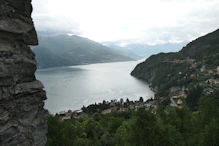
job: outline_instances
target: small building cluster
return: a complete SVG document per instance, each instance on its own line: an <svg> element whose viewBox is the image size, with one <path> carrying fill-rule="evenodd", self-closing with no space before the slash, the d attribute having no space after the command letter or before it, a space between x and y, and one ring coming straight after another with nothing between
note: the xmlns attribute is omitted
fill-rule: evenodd
<svg viewBox="0 0 219 146"><path fill-rule="evenodd" d="M118 100L120 101L115 100L107 101L103 101L103 103L96 104L90 105L86 108L87 107L83 107L82 110L77 110L72 112L70 109L68 112L64 112L64 111L57 114L56 115L60 117L61 121L67 120L70 119L79 119L96 113L105 114L109 114L115 112L127 112L131 110L137 111L140 108L145 108L146 110L150 110L154 113L156 113L157 107L157 101L152 98L144 102L142 97L141 96L139 101L129 101L128 98L125 102L123 99ZM96 111L91 112L88 110L92 110L91 109ZM100 108L102 107L103 109ZM106 108L107 107L109 108Z"/></svg>
<svg viewBox="0 0 219 146"><path fill-rule="evenodd" d="M219 84L219 79L208 79L207 81L206 79L206 84L215 84L215 85Z"/></svg>
<svg viewBox="0 0 219 146"><path fill-rule="evenodd" d="M81 110L77 110L72 112L70 109L68 112L63 111L56 114L56 116L59 116L61 120L62 121L74 118L75 119L79 119L86 116L86 114L84 114Z"/></svg>
<svg viewBox="0 0 219 146"><path fill-rule="evenodd" d="M171 103L170 101L170 106L177 107L180 109L183 108L183 99L187 97L177 96L172 96L170 99Z"/></svg>
<svg viewBox="0 0 219 146"><path fill-rule="evenodd" d="M187 96L187 90L189 90L184 87L181 88L177 87L171 87L175 89L174 91L173 89L171 90L170 88L170 92L175 95L170 97L170 101L169 105L173 107L178 107L179 109L183 108L183 102L186 97L187 99L188 94Z"/></svg>
<svg viewBox="0 0 219 146"><path fill-rule="evenodd" d="M102 111L101 113L104 114L108 114L114 112L128 112L129 110L133 110L137 111L140 108L145 108L146 110L150 110L155 111L153 110L157 108L157 104L156 100L155 100L151 98L151 99L148 100L144 102L143 100L136 101L129 101L128 98L126 102L125 103L123 99L120 99L120 100L118 103L117 100L111 100L111 102L106 102L106 104L109 103L111 107ZM143 99L141 96L140 100L141 98Z"/></svg>

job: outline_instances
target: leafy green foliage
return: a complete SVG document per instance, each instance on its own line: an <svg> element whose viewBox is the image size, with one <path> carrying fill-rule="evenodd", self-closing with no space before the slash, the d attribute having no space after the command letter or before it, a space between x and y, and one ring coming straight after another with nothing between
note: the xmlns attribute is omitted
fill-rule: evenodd
<svg viewBox="0 0 219 146"><path fill-rule="evenodd" d="M193 110L197 110L199 98L201 97L202 91L203 89L199 86L195 87L193 86L189 89L190 91L186 99L186 101L189 107L193 109Z"/></svg>
<svg viewBox="0 0 219 146"><path fill-rule="evenodd" d="M155 145L164 146L173 146L177 145L184 146L191 146L195 145L200 146L216 146L219 141L218 137L219 135L219 109L213 98L205 97L201 97L198 103L198 107L197 111L193 112L185 106L182 110L174 107L168 107L160 106L156 114L151 113L151 111L147 111L143 108L140 108L137 112L115 113L106 115L96 114L90 117L77 120L75 119L68 120L61 122L58 117L50 116L48 121L49 131L47 136L48 140L47 146L146 146L157 146Z"/></svg>

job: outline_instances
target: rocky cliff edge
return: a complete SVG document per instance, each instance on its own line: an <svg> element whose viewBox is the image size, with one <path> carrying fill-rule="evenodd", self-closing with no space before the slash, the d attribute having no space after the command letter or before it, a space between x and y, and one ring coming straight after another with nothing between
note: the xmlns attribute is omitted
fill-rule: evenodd
<svg viewBox="0 0 219 146"><path fill-rule="evenodd" d="M11 146L15 145L26 146L42 146L46 144L47 120L48 112L44 108L44 101L46 98L46 94L43 89L44 87L42 83L36 79L34 74L36 70L37 62L36 64L35 56L28 45L37 45L38 43L37 35L31 18L32 9L31 0L0 0L0 146Z"/></svg>

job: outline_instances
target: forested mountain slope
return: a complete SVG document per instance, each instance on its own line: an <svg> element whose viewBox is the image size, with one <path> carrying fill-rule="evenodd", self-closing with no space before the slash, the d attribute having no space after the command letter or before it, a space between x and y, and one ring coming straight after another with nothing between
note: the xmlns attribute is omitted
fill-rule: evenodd
<svg viewBox="0 0 219 146"><path fill-rule="evenodd" d="M170 95L174 93L173 89L178 89L178 91L186 90L190 92L187 93L192 93L193 89L199 91L200 95L193 97L193 99L198 98L194 102L198 102L198 99L201 96L215 96L215 98L218 93L219 68L219 29L213 32L199 38L193 41L176 53L161 53L150 57L145 61L137 65L130 75L132 75L140 79L147 81L156 92L157 90L157 97L164 97L169 99Z"/></svg>
<svg viewBox="0 0 219 146"><path fill-rule="evenodd" d="M32 49L35 52L38 64L38 68L59 67L57 66L76 65L87 64L96 63L111 62L122 61L127 61L134 60L126 56L120 54L116 52L112 49L104 46L98 43L85 38L73 35L74 36L63 35L60 35L56 36L39 36L39 46Z"/></svg>

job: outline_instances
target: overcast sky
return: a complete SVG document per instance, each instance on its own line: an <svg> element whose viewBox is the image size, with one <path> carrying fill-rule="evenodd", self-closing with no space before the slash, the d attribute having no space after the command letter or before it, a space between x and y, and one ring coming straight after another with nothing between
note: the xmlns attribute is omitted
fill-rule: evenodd
<svg viewBox="0 0 219 146"><path fill-rule="evenodd" d="M37 31L47 31L55 33L67 33L76 34L98 42L113 41L119 41L124 44L135 43L157 44L169 42L176 43L183 41L190 41L200 36L215 30L219 28L219 0L32 0L34 10L32 14Z"/></svg>

